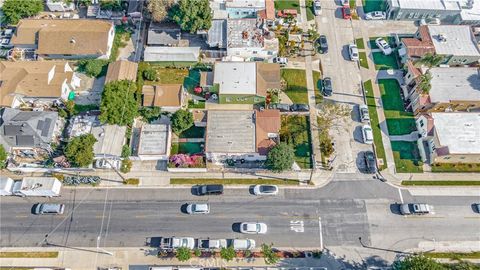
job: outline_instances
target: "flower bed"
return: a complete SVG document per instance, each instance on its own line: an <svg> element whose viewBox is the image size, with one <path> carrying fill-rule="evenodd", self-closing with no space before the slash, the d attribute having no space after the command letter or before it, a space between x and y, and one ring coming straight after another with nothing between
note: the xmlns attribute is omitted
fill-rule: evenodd
<svg viewBox="0 0 480 270"><path fill-rule="evenodd" d="M178 154L177 154L170 156L168 164L168 168L205 168L206 166L203 155L196 155Z"/></svg>

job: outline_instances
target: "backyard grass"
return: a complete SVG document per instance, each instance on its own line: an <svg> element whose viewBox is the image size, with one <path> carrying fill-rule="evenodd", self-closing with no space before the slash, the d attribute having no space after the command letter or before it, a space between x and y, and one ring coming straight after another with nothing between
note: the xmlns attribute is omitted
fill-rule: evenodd
<svg viewBox="0 0 480 270"><path fill-rule="evenodd" d="M182 132L179 136L179 138L204 138L205 128L203 127L199 127L193 126L188 129Z"/></svg>
<svg viewBox="0 0 480 270"><path fill-rule="evenodd" d="M312 168L311 151L311 144L309 130L309 123L308 116L304 115L282 115L281 121L280 140L287 143L293 145L295 152L295 160L298 165L303 169L308 169Z"/></svg>
<svg viewBox="0 0 480 270"><path fill-rule="evenodd" d="M366 52L359 52L359 60L360 66L366 69L368 69L369 68L367 55Z"/></svg>
<svg viewBox="0 0 480 270"><path fill-rule="evenodd" d="M197 101L197 104L195 104L193 100L189 100L188 103L188 108L191 109L205 109L205 102L206 101L202 100Z"/></svg>
<svg viewBox="0 0 480 270"><path fill-rule="evenodd" d="M394 51L389 55L385 55L381 52L374 52L372 53L373 57L373 62L374 60L376 70L398 69L399 69L399 66L397 60L396 51Z"/></svg>
<svg viewBox="0 0 480 270"><path fill-rule="evenodd" d="M396 141L391 141L392 150L395 162L397 173L419 173L423 172L422 164L423 164L420 158L418 147L416 142Z"/></svg>
<svg viewBox="0 0 480 270"><path fill-rule="evenodd" d="M382 100L385 116L387 120L389 135L400 135L409 134L416 130L416 126L414 118L412 113L404 111L404 102L400 94L401 88L397 81L393 79L382 79L377 81L378 82Z"/></svg>
<svg viewBox="0 0 480 270"><path fill-rule="evenodd" d="M305 70L297 69L281 69L281 77L286 81L287 87L284 92L291 99L293 103L308 104L308 96L306 84L306 75Z"/></svg>
<svg viewBox="0 0 480 270"><path fill-rule="evenodd" d="M430 258L434 258L449 259L453 260L464 259L480 259L480 252L476 251L478 252L461 253L453 252L432 252L424 253L423 255Z"/></svg>
<svg viewBox="0 0 480 270"><path fill-rule="evenodd" d="M323 97L320 90L321 86L321 73L317 71L313 71L312 73L313 77L314 85L315 98L315 102L316 104L320 104L323 100Z"/></svg>
<svg viewBox="0 0 480 270"><path fill-rule="evenodd" d="M410 186L478 186L480 185L480 181L460 181L454 180L456 181L450 180L421 180L419 181L402 181L401 185Z"/></svg>
<svg viewBox="0 0 480 270"><path fill-rule="evenodd" d="M363 38L359 38L355 40L355 43L358 49L365 49L365 43Z"/></svg>
<svg viewBox="0 0 480 270"><path fill-rule="evenodd" d="M299 0L275 0L274 5L276 10L291 9L296 9L299 13L300 11L300 7Z"/></svg>
<svg viewBox="0 0 480 270"><path fill-rule="evenodd" d="M157 74L158 74L157 78L159 82L159 83L166 84L183 84L185 79L188 75L188 70L184 69L168 68L157 68Z"/></svg>
<svg viewBox="0 0 480 270"><path fill-rule="evenodd" d="M315 17L313 5L313 0L306 0L306 12L307 20L309 21L315 19Z"/></svg>
<svg viewBox="0 0 480 270"><path fill-rule="evenodd" d="M364 13L367 13L373 11L386 11L386 0L362 0Z"/></svg>
<svg viewBox="0 0 480 270"><path fill-rule="evenodd" d="M434 163L431 168L433 173L434 172L480 172L480 164L468 163Z"/></svg>
<svg viewBox="0 0 480 270"><path fill-rule="evenodd" d="M300 181L289 179L266 179L258 178L254 179L232 178L219 178L215 179L209 178L170 178L170 184L175 185L188 185L211 184L236 185L249 185L264 184L287 185L298 185Z"/></svg>
<svg viewBox="0 0 480 270"><path fill-rule="evenodd" d="M57 258L58 256L58 252L0 252L0 258Z"/></svg>
<svg viewBox="0 0 480 270"><path fill-rule="evenodd" d="M373 89L372 82L373 81L369 80L364 83L365 94L369 111L370 119L374 137L374 143L376 155L377 159L381 159L383 162L383 166L379 166L380 171L381 170L386 168L386 156L382 138L381 130L379 125L379 121L375 102L375 98L373 94Z"/></svg>

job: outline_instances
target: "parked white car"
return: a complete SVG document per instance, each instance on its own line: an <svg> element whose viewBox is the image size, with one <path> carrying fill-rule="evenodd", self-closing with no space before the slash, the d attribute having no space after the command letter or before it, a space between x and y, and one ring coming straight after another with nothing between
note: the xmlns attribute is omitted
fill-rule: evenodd
<svg viewBox="0 0 480 270"><path fill-rule="evenodd" d="M441 23L440 19L436 18L431 18L427 19L421 19L419 23L419 25L423 26L426 25L440 25Z"/></svg>
<svg viewBox="0 0 480 270"><path fill-rule="evenodd" d="M114 168L118 170L119 168L120 170L121 162L120 160L113 160L99 159L95 161L95 167L99 169L110 169Z"/></svg>
<svg viewBox="0 0 480 270"><path fill-rule="evenodd" d="M233 242L233 248L236 250L251 250L255 248L256 244L254 240L250 239L234 239Z"/></svg>
<svg viewBox="0 0 480 270"><path fill-rule="evenodd" d="M279 190L277 185L255 185L253 189L253 193L256 195L273 195L271 196L277 195Z"/></svg>
<svg viewBox="0 0 480 270"><path fill-rule="evenodd" d="M315 0L313 4L314 12L316 16L318 16L322 14L322 10L320 2L320 0Z"/></svg>
<svg viewBox="0 0 480 270"><path fill-rule="evenodd" d="M362 134L363 142L366 144L373 144L373 131L370 125L366 125L362 126Z"/></svg>
<svg viewBox="0 0 480 270"><path fill-rule="evenodd" d="M360 119L361 122L366 122L370 121L369 113L368 108L368 106L364 104L360 104L362 105L359 105L359 109Z"/></svg>
<svg viewBox="0 0 480 270"><path fill-rule="evenodd" d="M359 59L359 52L357 46L354 44L350 44L348 48L349 48L349 55L351 60L354 61L358 61Z"/></svg>
<svg viewBox="0 0 480 270"><path fill-rule="evenodd" d="M382 51L384 55L390 55L392 52L392 50L389 44L382 38L377 38L375 41L376 44L378 48Z"/></svg>
<svg viewBox="0 0 480 270"><path fill-rule="evenodd" d="M207 214L211 211L210 210L209 204L201 203L197 204L187 204L186 211L189 214Z"/></svg>
<svg viewBox="0 0 480 270"><path fill-rule="evenodd" d="M240 225L240 231L241 233L250 234L265 234L267 231L267 226L265 223L251 222L242 222Z"/></svg>
<svg viewBox="0 0 480 270"><path fill-rule="evenodd" d="M368 20L385 20L386 18L386 13L381 11L374 11L365 14L365 19Z"/></svg>

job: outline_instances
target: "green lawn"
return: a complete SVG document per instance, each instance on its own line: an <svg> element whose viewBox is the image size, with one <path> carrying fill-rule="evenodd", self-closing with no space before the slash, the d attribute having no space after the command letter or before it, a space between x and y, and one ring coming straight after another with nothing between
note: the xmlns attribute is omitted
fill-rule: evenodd
<svg viewBox="0 0 480 270"><path fill-rule="evenodd" d="M264 184L287 185L298 185L300 181L291 179L268 179L256 178L258 179L250 178L192 178L170 178L170 184L175 185L189 185L212 184L235 185L249 185Z"/></svg>
<svg viewBox="0 0 480 270"><path fill-rule="evenodd" d="M276 10L291 9L296 9L299 13L300 11L300 7L299 0L275 0L274 5Z"/></svg>
<svg viewBox="0 0 480 270"><path fill-rule="evenodd" d="M467 259L480 259L480 252L476 251L474 252L465 253L453 252L428 252L423 254L427 257L434 258L450 259L452 260ZM476 268L471 268L472 270ZM471 269L469 268L464 268L467 269Z"/></svg>
<svg viewBox="0 0 480 270"><path fill-rule="evenodd" d="M432 172L447 172L445 173L452 172L480 172L480 164L464 163L434 163L432 166Z"/></svg>
<svg viewBox="0 0 480 270"><path fill-rule="evenodd" d="M52 251L54 252L0 252L0 258L57 258L58 256L58 252L56 251ZM18 269L16 268L11 268L14 269Z"/></svg>
<svg viewBox="0 0 480 270"><path fill-rule="evenodd" d="M319 104L323 101L323 97L320 90L321 86L321 73L317 71L313 71L314 90L315 92L315 100L316 104Z"/></svg>
<svg viewBox="0 0 480 270"><path fill-rule="evenodd" d="M362 0L363 5L363 9L365 13L367 13L373 11L386 11L386 0Z"/></svg>
<svg viewBox="0 0 480 270"><path fill-rule="evenodd" d="M391 144L396 167L397 173L419 173L423 172L422 165L420 158L418 147L416 142L392 141Z"/></svg>
<svg viewBox="0 0 480 270"><path fill-rule="evenodd" d="M300 167L304 169L308 169L312 168L311 153L311 144L309 132L309 123L308 116L304 115L282 115L281 121L282 125L280 133L280 141L288 143L294 146L295 154L295 160Z"/></svg>
<svg viewBox="0 0 480 270"><path fill-rule="evenodd" d="M203 151L203 147L201 145L202 143L181 142L180 142L178 143L172 143L171 150L171 155L178 154L196 154L204 152Z"/></svg>
<svg viewBox="0 0 480 270"><path fill-rule="evenodd" d="M287 89L284 91L287 95L292 101L293 103L308 104L308 96L306 84L306 75L305 70L299 69L282 69L281 74L282 78L286 81L287 85Z"/></svg>
<svg viewBox="0 0 480 270"><path fill-rule="evenodd" d="M359 38L355 40L355 43L357 47L359 50L364 49L365 49L365 43L363 38Z"/></svg>
<svg viewBox="0 0 480 270"><path fill-rule="evenodd" d="M307 20L309 21L315 19L315 17L313 5L313 0L306 0L306 8L307 14L306 12Z"/></svg>
<svg viewBox="0 0 480 270"><path fill-rule="evenodd" d="M389 55L385 55L381 52L374 52L372 53L373 57L373 62L374 60L376 70L398 69L399 69L399 66L397 61L396 50Z"/></svg>
<svg viewBox="0 0 480 270"><path fill-rule="evenodd" d="M359 52L359 58L360 66L366 69L368 69L369 68L367 55L366 52Z"/></svg>
<svg viewBox="0 0 480 270"><path fill-rule="evenodd" d="M205 128L203 127L199 127L193 126L188 129L182 132L179 136L179 138L204 138Z"/></svg>
<svg viewBox="0 0 480 270"><path fill-rule="evenodd" d="M472 181L464 180L466 181L450 180L418 180L406 181L402 181L401 185L412 186L478 186L480 185L480 181Z"/></svg>
<svg viewBox="0 0 480 270"><path fill-rule="evenodd" d="M165 84L183 84L185 79L188 75L188 70L184 69L166 68L157 68L158 80L160 83Z"/></svg>
<svg viewBox="0 0 480 270"><path fill-rule="evenodd" d="M386 156L380 129L378 116L376 108L375 100L373 92L372 81L368 79L364 84L365 93L369 110L371 125L373 130L375 150L377 159L382 159L384 165L380 167L380 171L381 170L386 168Z"/></svg>
<svg viewBox="0 0 480 270"><path fill-rule="evenodd" d="M205 109L205 102L206 101L202 100L197 101L197 104L195 104L193 100L189 100L188 103L188 108L191 109Z"/></svg>
<svg viewBox="0 0 480 270"><path fill-rule="evenodd" d="M382 96L381 96L389 133L389 135L401 135L408 134L416 130L416 126L413 114L404 110L403 100L400 94L401 89L397 81L393 79L382 79L378 81L380 91Z"/></svg>

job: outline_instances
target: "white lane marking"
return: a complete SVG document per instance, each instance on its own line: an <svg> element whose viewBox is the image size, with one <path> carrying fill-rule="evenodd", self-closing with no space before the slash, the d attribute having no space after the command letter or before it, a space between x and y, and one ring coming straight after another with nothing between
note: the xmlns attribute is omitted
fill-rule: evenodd
<svg viewBox="0 0 480 270"><path fill-rule="evenodd" d="M402 205L404 202L402 194L402 190L400 189L398 189L399 194Z"/></svg>
<svg viewBox="0 0 480 270"><path fill-rule="evenodd" d="M321 217L318 218L319 224L319 232L320 250L323 250L323 239L322 228Z"/></svg>
<svg viewBox="0 0 480 270"><path fill-rule="evenodd" d="M303 233L304 231L304 224L303 220L291 220L290 223L290 228L292 231L299 232Z"/></svg>

